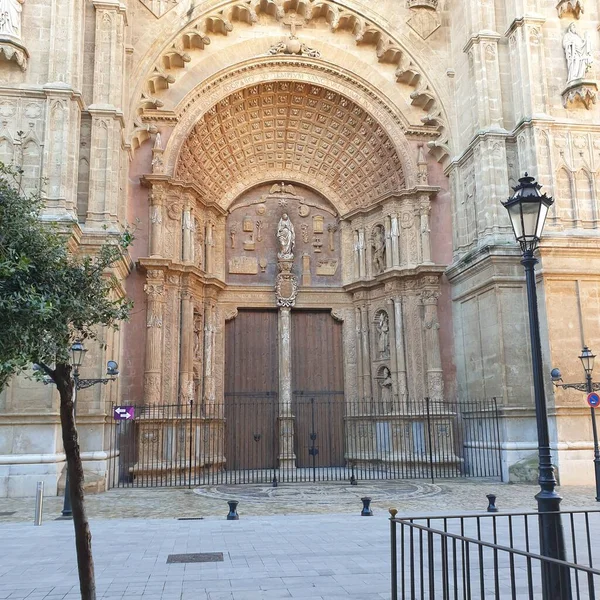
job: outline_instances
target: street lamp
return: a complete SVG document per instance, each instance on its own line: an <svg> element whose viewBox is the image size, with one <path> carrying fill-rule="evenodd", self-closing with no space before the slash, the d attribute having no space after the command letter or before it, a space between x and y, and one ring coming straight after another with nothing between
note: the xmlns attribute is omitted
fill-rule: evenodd
<svg viewBox="0 0 600 600"><path fill-rule="evenodd" d="M540 491L535 497L538 503L540 546L541 554L554 559L566 560L564 537L560 513L561 496L556 492L557 483L551 458L547 409L544 387L537 297L534 266L538 261L534 254L540 240L548 211L554 200L545 194L540 194L541 185L526 173L514 189L514 195L502 204L507 209L516 239L521 248L522 254L521 263L525 268L531 344L536 423L538 436L539 478ZM544 600L571 600L570 575L568 569L556 564L542 562L542 592Z"/></svg>
<svg viewBox="0 0 600 600"><path fill-rule="evenodd" d="M97 384L102 384L106 385L109 381L114 381L119 374L118 365L116 361L110 359L107 363L107 378L81 379L79 369L82 365L87 351L81 340L77 339L72 345L70 349L71 355L72 373L74 394L73 395L73 405L74 419L76 412L76 403L78 390L87 388ZM65 484L63 507L61 514L63 518L72 518L72 512L70 495L69 472L67 463L66 479ZM46 385L54 382L48 377L44 377L42 381ZM38 366L34 364L34 370L39 370Z"/></svg>
<svg viewBox="0 0 600 600"><path fill-rule="evenodd" d="M595 391L600 391L600 383L593 383L592 378L592 374L595 356L587 346L584 346L579 357L584 370L586 379L585 383L563 383L559 368L552 369L551 374L553 384L557 387L564 389L574 389L585 392L589 394ZM594 467L596 490L596 501L600 501L600 450L598 442L598 437L596 421L595 407L590 403L594 449Z"/></svg>

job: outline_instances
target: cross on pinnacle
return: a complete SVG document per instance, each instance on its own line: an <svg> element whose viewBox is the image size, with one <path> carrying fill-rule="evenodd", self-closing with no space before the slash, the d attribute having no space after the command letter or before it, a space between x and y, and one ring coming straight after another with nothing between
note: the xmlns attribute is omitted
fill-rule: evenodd
<svg viewBox="0 0 600 600"><path fill-rule="evenodd" d="M296 28L304 26L302 22L296 21L296 13L292 13L288 18L283 20L282 23L286 26L290 26L291 30L291 35L289 36L293 39L296 38Z"/></svg>

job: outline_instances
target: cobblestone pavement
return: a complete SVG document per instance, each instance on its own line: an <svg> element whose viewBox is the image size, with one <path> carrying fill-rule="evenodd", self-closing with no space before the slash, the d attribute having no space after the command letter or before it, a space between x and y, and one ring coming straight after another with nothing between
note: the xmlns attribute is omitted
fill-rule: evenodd
<svg viewBox="0 0 600 600"><path fill-rule="evenodd" d="M280 485L276 488L262 485L218 486L195 489L119 489L86 498L92 531L99 600L264 600L289 597L298 600L390 600L388 506L396 506L403 513L441 513L483 511L487 507L486 493L496 492L500 509L534 509L536 485L508 485L493 481L382 481L359 483L358 487L344 483ZM44 524L40 527L32 526L33 499L0 499L0 513L15 512L0 518L1 551L0 556L0 600L77 600L79 596L72 522L55 519L60 510L61 498L46 498ZM593 487L563 487L564 507L595 507ZM199 553L223 552L223 562L167 564L169 554ZM238 499L240 521L226 521L227 499ZM361 496L373 497L374 518L360 517ZM592 536L600 535L595 519Z"/></svg>
<svg viewBox="0 0 600 600"><path fill-rule="evenodd" d="M191 517L221 517L227 513L226 499L235 499L240 502L238 512L248 516L263 516L284 514L349 513L360 512L362 496L371 496L373 509L387 511L388 507L394 506L402 513L422 513L483 510L487 507L486 493L496 493L499 510L522 509L534 509L536 505L534 498L538 486L522 484L504 484L494 480L454 480L436 481L434 485L424 480L362 481L356 486L351 486L346 482L281 484L276 488L266 485L231 485L209 486L193 489L171 488L136 488L114 489L102 494L87 495L86 500L88 515L95 519L136 518L153 519ZM34 498L13 499L1 498L0 503L0 522L32 522L34 513ZM569 486L558 489L563 497L562 507L596 507L594 486ZM60 513L63 498L47 497L44 501L44 519L55 519Z"/></svg>

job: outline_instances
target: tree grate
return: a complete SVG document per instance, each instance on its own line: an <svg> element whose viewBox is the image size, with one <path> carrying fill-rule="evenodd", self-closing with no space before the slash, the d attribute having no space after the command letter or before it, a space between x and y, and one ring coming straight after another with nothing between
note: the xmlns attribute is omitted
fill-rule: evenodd
<svg viewBox="0 0 600 600"><path fill-rule="evenodd" d="M223 562L223 553L219 552L213 552L211 553L201 553L179 554L172 554L167 556L167 564L178 563L191 563L214 562Z"/></svg>

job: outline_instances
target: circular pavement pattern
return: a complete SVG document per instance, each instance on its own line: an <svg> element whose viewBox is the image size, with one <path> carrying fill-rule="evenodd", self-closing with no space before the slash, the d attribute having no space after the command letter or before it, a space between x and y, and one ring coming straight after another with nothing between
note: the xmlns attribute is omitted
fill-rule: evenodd
<svg viewBox="0 0 600 600"><path fill-rule="evenodd" d="M270 502L283 504L290 503L307 502L320 505L333 505L347 502L353 498L359 499L364 496L369 496L375 501L394 501L416 499L422 499L440 494L443 490L440 486L424 482L405 481L383 482L364 481L355 486L345 483L280 483L277 488L267 484L251 484L207 486L194 489L194 493L208 498L224 500L233 499L249 503L261 503Z"/></svg>

